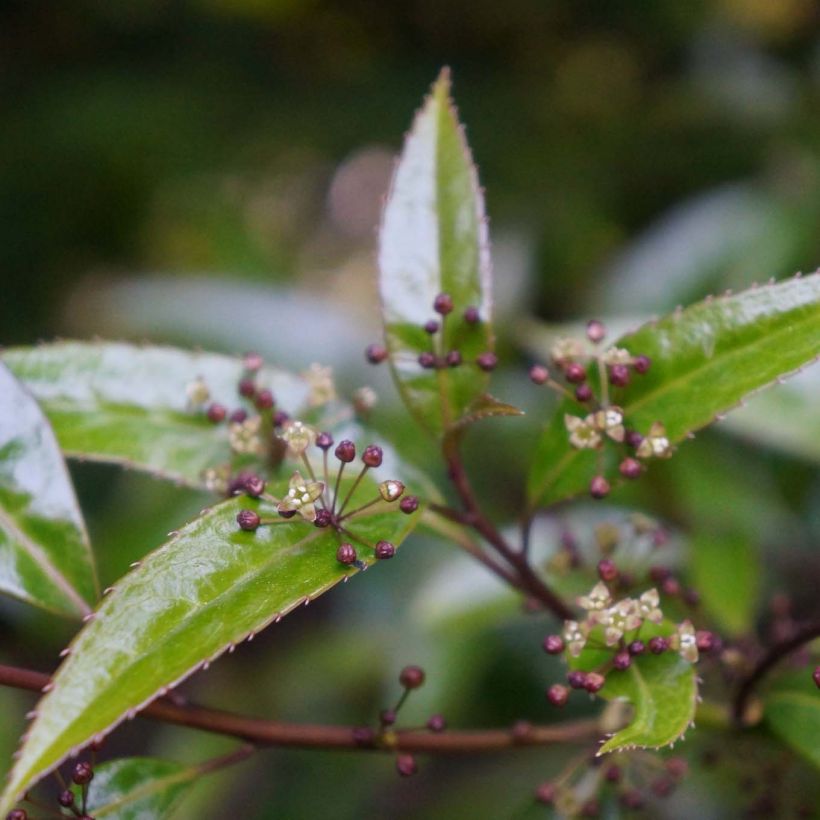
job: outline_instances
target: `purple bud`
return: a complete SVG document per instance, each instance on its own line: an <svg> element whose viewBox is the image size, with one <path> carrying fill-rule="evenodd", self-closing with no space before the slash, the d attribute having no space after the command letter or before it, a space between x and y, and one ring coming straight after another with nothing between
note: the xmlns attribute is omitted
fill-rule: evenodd
<svg viewBox="0 0 820 820"><path fill-rule="evenodd" d="M569 690L567 687L560 684L552 684L547 691L547 699L552 705L560 707L565 705L569 697Z"/></svg>
<svg viewBox="0 0 820 820"><path fill-rule="evenodd" d="M462 357L460 352L456 350L448 351L445 361L449 367L455 367L459 366L462 362Z"/></svg>
<svg viewBox="0 0 820 820"><path fill-rule="evenodd" d="M272 392L268 389L263 389L257 393L254 403L258 410L267 410L272 408L275 404L275 400Z"/></svg>
<svg viewBox="0 0 820 820"><path fill-rule="evenodd" d="M408 495L401 499L399 506L402 512L406 514L411 514L417 510L419 506L419 500L416 496Z"/></svg>
<svg viewBox="0 0 820 820"><path fill-rule="evenodd" d="M418 362L421 367L427 369L432 369L436 367L436 358L433 353L427 352L422 352L418 357Z"/></svg>
<svg viewBox="0 0 820 820"><path fill-rule="evenodd" d="M606 681L604 676L602 674L595 672L589 672L586 677L584 684L584 689L591 693L597 693L604 685Z"/></svg>
<svg viewBox="0 0 820 820"><path fill-rule="evenodd" d="M353 564L357 559L357 554L355 548L349 543L342 543L338 548L336 554L337 561L343 564L348 565Z"/></svg>
<svg viewBox="0 0 820 820"><path fill-rule="evenodd" d="M465 322L471 325L475 325L481 321L479 311L477 307L473 306L468 306L465 310L463 315Z"/></svg>
<svg viewBox="0 0 820 820"><path fill-rule="evenodd" d="M243 366L246 371L254 372L259 370L263 364L262 356L258 353L254 352L247 352L243 358Z"/></svg>
<svg viewBox="0 0 820 820"><path fill-rule="evenodd" d="M631 657L628 651L622 651L615 654L613 661L613 667L617 670L623 671L630 667L632 662Z"/></svg>
<svg viewBox="0 0 820 820"><path fill-rule="evenodd" d="M564 650L565 645L563 639L558 635L549 635L545 637L542 645L545 652L549 654L556 655L562 653Z"/></svg>
<svg viewBox="0 0 820 820"><path fill-rule="evenodd" d="M356 453L355 444L349 440L342 440L337 446L334 452L337 459L344 463L350 463L355 459Z"/></svg>
<svg viewBox="0 0 820 820"><path fill-rule="evenodd" d="M313 523L318 528L327 528L332 522L332 516L329 510L325 509L320 509L316 511L316 515Z"/></svg>
<svg viewBox="0 0 820 820"><path fill-rule="evenodd" d="M620 782L621 778L621 768L615 764L609 764L604 771L604 777L607 782L614 783Z"/></svg>
<svg viewBox="0 0 820 820"><path fill-rule="evenodd" d="M669 758L665 761L665 767L668 773L673 777L677 779L685 777L688 771L688 763L685 758L676 756Z"/></svg>
<svg viewBox="0 0 820 820"><path fill-rule="evenodd" d="M630 380L630 373L629 369L626 365L618 364L610 366L609 373L609 381L613 386L624 387L628 385Z"/></svg>
<svg viewBox="0 0 820 820"><path fill-rule="evenodd" d="M245 531L252 532L256 530L259 526L261 521L260 517L255 511L248 509L243 509L236 515L236 520L241 529Z"/></svg>
<svg viewBox="0 0 820 820"><path fill-rule="evenodd" d="M290 420L290 416L285 410L280 410L276 411L273 417L273 422L275 427L282 427L286 422Z"/></svg>
<svg viewBox="0 0 820 820"><path fill-rule="evenodd" d="M617 567L611 559L605 558L598 562L597 568L598 574L601 580L607 582L611 582L617 579L619 574Z"/></svg>
<svg viewBox="0 0 820 820"><path fill-rule="evenodd" d="M668 596L678 596L681 592L681 585L678 579L670 576L661 583L661 591Z"/></svg>
<svg viewBox="0 0 820 820"><path fill-rule="evenodd" d="M592 498L600 500L606 497L610 491L610 485L606 478L600 475L597 475L591 481L589 487L589 491Z"/></svg>
<svg viewBox="0 0 820 820"><path fill-rule="evenodd" d="M643 436L636 431L632 430L628 430L625 434L625 443L629 446L633 448L637 449L643 441Z"/></svg>
<svg viewBox="0 0 820 820"><path fill-rule="evenodd" d="M397 718L397 714L395 710L391 709L383 709L380 713L379 717L380 723L384 726L390 726L396 723Z"/></svg>
<svg viewBox="0 0 820 820"><path fill-rule="evenodd" d="M587 673L581 670L572 670L567 673L567 681L570 687L574 689L584 689L585 687L587 677Z"/></svg>
<svg viewBox="0 0 820 820"><path fill-rule="evenodd" d="M433 305L433 310L443 316L444 316L452 312L454 306L452 298L448 293L441 293L436 296Z"/></svg>
<svg viewBox="0 0 820 820"><path fill-rule="evenodd" d="M437 733L444 731L446 728L446 722L443 716L439 714L435 714L429 718L426 724L427 728L432 732Z"/></svg>
<svg viewBox="0 0 820 820"><path fill-rule="evenodd" d="M641 474L642 470L640 462L633 458L628 457L622 460L619 465L619 473L625 478L632 480L639 478Z"/></svg>
<svg viewBox="0 0 820 820"><path fill-rule="evenodd" d="M633 363L633 367L637 373L642 375L647 373L651 365L651 359L645 355L641 355L636 357Z"/></svg>
<svg viewBox="0 0 820 820"><path fill-rule="evenodd" d="M598 320L592 320L587 323L586 334L588 339L592 342L597 344L603 340L606 334L606 330L604 324Z"/></svg>
<svg viewBox="0 0 820 820"><path fill-rule="evenodd" d="M322 432L317 435L315 442L317 447L325 451L326 451L333 445L334 441L332 435L326 432Z"/></svg>
<svg viewBox="0 0 820 820"><path fill-rule="evenodd" d="M576 400L582 403L590 401L594 395L591 387L586 383L577 386L574 392Z"/></svg>
<svg viewBox="0 0 820 820"><path fill-rule="evenodd" d="M81 762L75 765L72 775L72 781L78 785L83 785L87 784L92 780L94 775L92 766L86 762Z"/></svg>
<svg viewBox="0 0 820 820"><path fill-rule="evenodd" d="M380 560L384 560L392 558L395 554L395 548L393 544L385 540L377 541L375 548L375 557Z"/></svg>
<svg viewBox="0 0 820 820"><path fill-rule="evenodd" d="M407 689L416 689L423 685L425 678L425 672L421 667L414 665L410 665L402 668L399 678L400 684Z"/></svg>
<svg viewBox="0 0 820 820"><path fill-rule="evenodd" d="M58 801L59 805L63 807L68 808L74 805L75 799L74 793L69 789L65 789L67 790L62 791L58 797Z"/></svg>
<svg viewBox="0 0 820 820"><path fill-rule="evenodd" d="M247 411L242 408L238 408L231 413L229 420L233 423L241 423L245 421L248 417Z"/></svg>
<svg viewBox="0 0 820 820"><path fill-rule="evenodd" d="M213 403L207 409L206 414L209 421L216 424L224 421L227 415L227 410L223 404Z"/></svg>
<svg viewBox="0 0 820 820"><path fill-rule="evenodd" d="M655 636L649 640L648 645L650 651L654 654L662 654L670 647L667 639L661 636Z"/></svg>
<svg viewBox="0 0 820 820"><path fill-rule="evenodd" d="M384 361L388 355L388 351L383 345L377 344L371 344L366 347L365 354L366 360L370 363L375 365Z"/></svg>
<svg viewBox="0 0 820 820"><path fill-rule="evenodd" d="M433 335L438 332L440 325L437 320L429 320L423 325L423 329L430 335Z"/></svg>
<svg viewBox="0 0 820 820"><path fill-rule="evenodd" d="M552 805L554 802L556 794L556 787L551 783L543 783L536 788L535 798L537 802L546 805Z"/></svg>
<svg viewBox="0 0 820 820"><path fill-rule="evenodd" d="M532 382L538 385L542 385L548 381L550 375L548 369L542 365L536 364L531 367L529 371L529 377Z"/></svg>
<svg viewBox="0 0 820 820"><path fill-rule="evenodd" d="M646 647L643 641L637 640L633 640L628 646L628 651L630 655L634 656L644 654Z"/></svg>
<svg viewBox="0 0 820 820"><path fill-rule="evenodd" d="M813 672L812 677L815 684L820 689L820 666L816 666Z"/></svg>
<svg viewBox="0 0 820 820"><path fill-rule="evenodd" d="M238 391L241 396L248 398L252 398L256 392L256 385L254 380L250 378L242 378L238 384Z"/></svg>
<svg viewBox="0 0 820 820"><path fill-rule="evenodd" d="M580 363L572 362L567 364L564 370L564 375L568 382L575 384L580 384L586 381L587 375L585 368Z"/></svg>
<svg viewBox="0 0 820 820"><path fill-rule="evenodd" d="M242 485L245 493L251 497L257 498L264 492L266 484L265 480L257 474L248 474L243 477Z"/></svg>
<svg viewBox="0 0 820 820"><path fill-rule="evenodd" d="M352 733L354 742L359 746L368 746L372 745L375 739L375 733L370 727L363 726L359 727L354 727Z"/></svg>
<svg viewBox="0 0 820 820"><path fill-rule="evenodd" d="M383 456L382 448L377 445L368 445L365 449L362 455L362 460L365 465L371 468L377 468L382 464Z"/></svg>
<svg viewBox="0 0 820 820"><path fill-rule="evenodd" d="M476 363L480 369L486 372L491 372L496 368L498 361L497 356L493 353L488 351L478 355L476 359Z"/></svg>
<svg viewBox="0 0 820 820"><path fill-rule="evenodd" d="M403 777L409 777L415 775L418 770L417 764L415 759L411 754L404 753L397 755L396 762L396 771Z"/></svg>
<svg viewBox="0 0 820 820"><path fill-rule="evenodd" d="M696 645L699 652L706 653L712 652L719 645L719 640L715 634L710 631L704 630L698 630L696 633Z"/></svg>

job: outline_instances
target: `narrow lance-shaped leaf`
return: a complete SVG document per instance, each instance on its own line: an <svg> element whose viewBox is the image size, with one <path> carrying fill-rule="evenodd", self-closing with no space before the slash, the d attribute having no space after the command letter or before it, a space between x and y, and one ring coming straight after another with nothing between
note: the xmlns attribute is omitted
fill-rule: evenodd
<svg viewBox="0 0 820 820"><path fill-rule="evenodd" d="M93 779L88 786L87 801L87 813L98 820L160 820L168 816L200 775L200 769L161 759L136 757L110 760L95 767ZM81 805L81 787L73 786L76 805Z"/></svg>
<svg viewBox="0 0 820 820"><path fill-rule="evenodd" d="M48 422L35 401L0 361L0 591L59 614L77 617L89 612L97 596L95 570L85 526L63 458Z"/></svg>
<svg viewBox="0 0 820 820"><path fill-rule="evenodd" d="M615 343L635 355L649 355L653 364L648 374L634 377L628 387L614 391L613 401L623 408L626 426L645 433L655 421L664 423L669 440L674 444L734 408L755 391L815 360L820 353L820 273L705 301L651 323ZM596 471L597 451L571 448L564 422L565 413L577 415L587 411L579 404L568 399L562 402L539 442L527 485L531 506L551 504L584 491Z"/></svg>
<svg viewBox="0 0 820 820"><path fill-rule="evenodd" d="M186 389L200 377L210 395L210 399L232 409L240 404L237 385L244 372L241 360L217 354L195 353L164 347L142 347L130 344L67 342L28 348L11 348L1 355L6 364L33 393L51 422L63 451L70 457L124 464L193 486L202 486L202 471L230 459L227 425L212 425L203 412L192 407ZM258 385L271 389L279 405L292 413L304 405L309 387L300 378L266 367L258 375Z"/></svg>
<svg viewBox="0 0 820 820"><path fill-rule="evenodd" d="M478 355L492 350L490 266L483 201L469 150L450 98L449 73L445 70L435 83L406 140L384 211L379 247L380 289L384 326L391 369L405 403L422 425L438 436L463 415L472 401L484 391L488 376L475 364ZM452 297L453 311L444 317L434 312L434 300L442 292ZM441 366L425 368L419 364L419 354L433 354ZM447 367L444 360L449 352L458 350L462 364ZM442 327L431 335L422 327L430 320L438 321ZM476 321L468 321L463 314L466 308L474 308Z"/></svg>
<svg viewBox="0 0 820 820"><path fill-rule="evenodd" d="M319 528L297 516L289 520L277 516L276 507L241 496L221 503L183 528L117 584L70 647L70 653L54 677L52 689L41 700L0 803L0 817L9 810L17 796L76 749L108 731L199 668L263 628L374 562L373 544L382 539L398 545L417 523L419 512L407 515L397 510L398 503L379 502L343 523L352 535L344 534L356 547L360 564L348 568L337 561L336 552L341 538L332 527ZM276 522L250 533L239 529L236 516L245 507L273 517ZM352 512L379 495L375 481L366 475L346 506ZM341 484L342 499L353 488L353 481L346 477Z"/></svg>

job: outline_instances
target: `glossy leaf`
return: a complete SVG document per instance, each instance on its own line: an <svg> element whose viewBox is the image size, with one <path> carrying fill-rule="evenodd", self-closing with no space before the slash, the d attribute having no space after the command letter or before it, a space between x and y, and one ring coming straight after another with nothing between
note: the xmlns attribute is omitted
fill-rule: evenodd
<svg viewBox="0 0 820 820"><path fill-rule="evenodd" d="M36 402L5 366L0 361L0 591L59 614L77 617L89 612L97 596L95 569L85 526L63 458L51 428Z"/></svg>
<svg viewBox="0 0 820 820"><path fill-rule="evenodd" d="M61 447L68 456L97 461L121 463L193 486L201 486L203 470L229 460L227 425L212 425L203 414L190 408L185 388L199 376L205 381L213 400L232 408L240 405L236 386L243 372L241 360L216 354L194 353L166 347L142 347L129 344L66 342L31 348L13 348L3 352L3 360L34 394L53 426ZM291 412L304 405L308 386L298 377L266 367L257 379L260 385L271 389L281 406Z"/></svg>
<svg viewBox="0 0 820 820"><path fill-rule="evenodd" d="M381 301L386 340L392 372L406 405L423 426L437 436L458 420L486 387L487 375L474 364L477 354L492 350L490 268L483 200L472 160L450 98L449 72L444 71L432 88L407 137L386 204L380 234L379 263ZM431 337L422 327L427 320L442 318L432 310L438 293L449 293L455 309L443 322L443 330ZM464 363L454 368L424 369L418 363L419 353L434 352L441 356L452 350L459 350ZM469 325L462 316L469 305L478 309L481 322Z"/></svg>
<svg viewBox="0 0 820 820"><path fill-rule="evenodd" d="M820 353L820 273L707 301L648 324L616 342L635 355L646 354L654 361L648 375L633 378L631 385L614 398L624 410L627 425L644 432L656 421L662 421L673 444L734 408L753 392L813 361ZM572 449L569 445L563 419L566 412L577 414L582 410L576 402L564 400L540 440L529 478L528 488L531 506L551 504L584 491L596 469L597 451Z"/></svg>
<svg viewBox="0 0 820 820"><path fill-rule="evenodd" d="M752 627L760 584L760 561L752 540L744 534L721 535L713 532L703 532L694 538L691 549L693 583L700 595L704 609L719 622L722 629L733 635L746 633Z"/></svg>
<svg viewBox="0 0 820 820"><path fill-rule="evenodd" d="M634 711L629 725L617 732L603 744L598 754L633 748L660 748L674 743L693 722L696 710L697 688L695 667L672 651L659 655L648 655L636 658L627 670L610 672L600 695L609 700L623 699L631 703Z"/></svg>
<svg viewBox="0 0 820 820"><path fill-rule="evenodd" d="M94 776L88 787L88 813L97 820L161 820L169 815L199 775L197 767L187 767L175 762L152 758L133 758L112 759L95 767ZM73 786L77 805L81 804L81 787Z"/></svg>
<svg viewBox="0 0 820 820"><path fill-rule="evenodd" d="M769 729L793 749L820 768L820 745L817 740L820 735L820 693L811 678L811 672L808 667L799 672L787 676L764 696L764 720Z"/></svg>
<svg viewBox="0 0 820 820"><path fill-rule="evenodd" d="M76 639L53 681L53 689L42 698L0 805L0 816L7 812L17 795L76 749L113 728L126 716L136 712L164 691L237 644L298 607L309 602L359 570L339 564L335 558L339 538L331 528L320 529L296 516L288 521L277 516L272 505L263 502L259 513L274 517L278 522L252 533L239 530L235 519L240 508L260 509L259 502L242 496L220 503L184 528L120 581ZM382 502L345 523L355 537L371 545L382 538L398 545L416 524L421 512L408 516ZM376 481L366 476L347 504L350 511L377 496ZM374 561L372 548L354 542L364 569ZM342 482L343 498L354 483L349 477ZM279 487L281 497L288 487Z"/></svg>

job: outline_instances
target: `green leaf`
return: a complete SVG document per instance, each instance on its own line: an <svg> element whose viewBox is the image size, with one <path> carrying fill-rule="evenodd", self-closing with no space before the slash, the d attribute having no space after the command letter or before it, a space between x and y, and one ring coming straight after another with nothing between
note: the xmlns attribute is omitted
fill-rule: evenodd
<svg viewBox="0 0 820 820"><path fill-rule="evenodd" d="M787 677L764 696L764 721L770 730L793 749L820 768L820 745L817 740L820 735L820 693L812 681L810 669L806 668L799 673Z"/></svg>
<svg viewBox="0 0 820 820"><path fill-rule="evenodd" d="M690 552L692 563L693 583L701 596L703 607L730 634L737 635L747 633L753 624L760 584L760 564L758 555L751 538L742 534L723 535L713 532L704 532L694 538Z"/></svg>
<svg viewBox="0 0 820 820"><path fill-rule="evenodd" d="M117 584L73 642L70 653L53 678L53 689L42 698L0 804L0 817L7 812L19 794L76 749L115 727L125 717L138 711L164 691L274 621L307 603L359 570L339 564L335 556L340 539L332 528L320 529L298 517L288 520L277 517L273 506L240 496L220 503L183 528ZM372 544L383 539L398 545L417 523L421 512L408 516L382 502L344 523L358 540ZM278 522L252 533L239 530L235 517L242 508L258 509ZM352 511L378 495L376 482L366 475L346 507ZM373 550L356 542L363 569L373 563ZM342 498L354 484L349 477L342 482ZM288 485L278 488L283 496Z"/></svg>
<svg viewBox="0 0 820 820"><path fill-rule="evenodd" d="M683 735L694 719L696 707L697 691L695 667L672 651L657 656L649 655L636 658L627 670L610 672L600 695L609 700L623 699L632 704L634 712L630 724L617 732L602 745L598 754L633 748L659 748L670 745Z"/></svg>
<svg viewBox="0 0 820 820"><path fill-rule="evenodd" d="M36 402L0 361L0 591L59 614L77 617L88 613L97 597L97 585L93 559L84 523L64 461L53 432Z"/></svg>
<svg viewBox="0 0 820 820"><path fill-rule="evenodd" d="M485 390L488 376L473 363L478 354L492 350L490 265L484 207L475 169L451 100L449 72L444 69L415 120L406 142L386 203L380 235L379 263L382 312L391 369L404 402L421 424L437 436L461 418L473 400ZM443 330L431 338L421 326L431 318L441 319L433 310L434 298L440 293L450 293L456 309L442 322ZM460 350L464 364L454 368L424 369L417 363L419 353L435 351L440 356L452 350ZM463 312L469 305L478 309L482 322L471 325L464 321Z"/></svg>
<svg viewBox="0 0 820 820"><path fill-rule="evenodd" d="M820 273L732 295L705 301L645 326L616 342L635 355L646 354L654 361L648 375L633 378L631 385L615 398L623 409L627 426L645 432L654 421L662 421L673 444L737 406L745 397L811 361L820 354ZM551 504L584 491L596 470L597 451L571 449L564 425L564 413L584 413L580 405L567 399L561 405L540 440L527 484L531 506Z"/></svg>
<svg viewBox="0 0 820 820"><path fill-rule="evenodd" d="M88 787L88 813L96 818L111 820L159 820L166 818L201 773L196 767L187 767L175 762L152 758L140 758L134 757L108 761L95 767L94 776ZM81 788L73 785L78 806L81 802Z"/></svg>
<svg viewBox="0 0 820 820"><path fill-rule="evenodd" d="M34 394L53 426L61 447L69 457L124 464L192 486L202 486L202 471L229 460L230 454L226 425L215 425L189 407L186 387L199 376L206 382L213 400L232 408L240 404L236 386L243 372L241 360L216 354L194 353L166 347L142 347L130 344L67 342L28 348L13 348L3 352L3 360ZM260 374L257 383L272 390L280 406L292 412L304 405L308 387L299 377L266 367Z"/></svg>

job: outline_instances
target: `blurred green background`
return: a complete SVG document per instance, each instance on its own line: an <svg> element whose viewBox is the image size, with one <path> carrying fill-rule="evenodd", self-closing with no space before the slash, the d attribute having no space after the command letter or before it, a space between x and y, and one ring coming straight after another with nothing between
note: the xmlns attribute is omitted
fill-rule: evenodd
<svg viewBox="0 0 820 820"><path fill-rule="evenodd" d="M277 363L300 371L316 360L333 365L343 392L371 383L381 395L372 424L395 431L407 456L428 464L432 454L398 410L385 374L365 369L360 350L379 334L374 282L376 225L397 149L423 94L443 64L452 66L455 93L481 175L491 216L501 348L512 367L498 374L495 392L531 410L526 420L486 428L484 446L471 459L487 478L477 480L501 518L513 515L531 442L549 407L522 374L556 324L597 315L623 326L714 292L816 269L820 253L820 11L814 0L561 0L413 0L406 2L295 0L79 0L60 3L11 1L0 10L0 343L11 346L60 336L152 339L233 352L257 348ZM319 601L186 685L191 695L211 704L283 719L367 722L398 693L394 675L405 662L424 663L431 682L409 703L408 723L440 710L457 726L502 725L519 717L555 720L541 693L562 671L537 651L547 623L497 601L497 587L453 558L450 546L420 536L391 564ZM767 628L766 595L791 589L798 614L813 605L820 576L819 378L810 370L778 392L761 396L720 431L699 436L644 486L613 498L663 518L682 534L742 540L753 575L743 612L727 618L740 632ZM399 782L389 758L277 750L197 786L178 818L486 818L543 816L529 799L534 785L558 772L567 751L530 752L478 760L424 760L419 778ZM73 469L106 585L203 505L205 498L99 466ZM73 629L5 601L0 607L4 659L50 670ZM699 780L652 810L654 817L736 817L754 796L732 768L720 783ZM135 722L114 735L110 754L144 753L198 761L227 744L196 733ZM31 697L4 691L0 751L8 760ZM705 731L685 747L694 762L716 751ZM544 534L545 551L558 538Z"/></svg>

